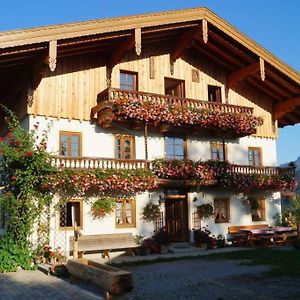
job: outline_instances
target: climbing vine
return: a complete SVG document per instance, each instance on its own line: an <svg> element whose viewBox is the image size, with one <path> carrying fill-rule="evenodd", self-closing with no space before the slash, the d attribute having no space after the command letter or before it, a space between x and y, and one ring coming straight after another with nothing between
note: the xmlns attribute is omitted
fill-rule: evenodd
<svg viewBox="0 0 300 300"><path fill-rule="evenodd" d="M6 230L5 234L0 240L0 271L15 271L18 265L26 269L30 268L31 258L32 253L29 238L32 232L34 222L40 211L50 202L52 192L43 190L39 188L43 180L43 176L53 171L50 156L46 150L47 144L44 136L39 144L36 143L36 137L34 131L30 132L23 130L18 120L12 112L5 107L2 106L6 114L5 121L7 123L8 133L6 139L0 138L0 145L2 154L0 161L0 180L1 188L0 201L2 208L5 213L5 224Z"/></svg>

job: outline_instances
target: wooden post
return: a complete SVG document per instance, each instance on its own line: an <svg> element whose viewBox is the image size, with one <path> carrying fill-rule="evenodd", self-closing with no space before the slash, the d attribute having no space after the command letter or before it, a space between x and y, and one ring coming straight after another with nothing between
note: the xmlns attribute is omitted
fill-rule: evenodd
<svg viewBox="0 0 300 300"><path fill-rule="evenodd" d="M300 241L300 222L297 222L297 239L299 239Z"/></svg>
<svg viewBox="0 0 300 300"><path fill-rule="evenodd" d="M223 154L224 162L226 159L226 152L225 141L226 140L222 139Z"/></svg>
<svg viewBox="0 0 300 300"><path fill-rule="evenodd" d="M75 220L74 225L74 233L73 248L73 258L76 259L78 258L78 238L79 234L77 230L77 224Z"/></svg>
<svg viewBox="0 0 300 300"><path fill-rule="evenodd" d="M144 129L144 133L145 149L145 160L148 160L148 130L147 123L145 123Z"/></svg>

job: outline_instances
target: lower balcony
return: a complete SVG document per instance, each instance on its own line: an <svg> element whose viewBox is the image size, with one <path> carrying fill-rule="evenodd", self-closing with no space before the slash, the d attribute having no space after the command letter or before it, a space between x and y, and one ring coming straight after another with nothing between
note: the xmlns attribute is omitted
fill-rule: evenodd
<svg viewBox="0 0 300 300"><path fill-rule="evenodd" d="M162 132L177 130L181 128L187 128L194 133L206 131L213 132L217 134L227 135L235 137L240 137L255 134L257 127L263 124L262 118L253 115L253 108L214 102L198 100L172 96L135 91L129 91L112 88L108 88L97 95L97 105L91 109L91 121L95 121L99 125L105 128L112 126L116 122L125 122L130 124L135 129L142 128L146 124L153 127L157 127Z"/></svg>
<svg viewBox="0 0 300 300"><path fill-rule="evenodd" d="M151 184L153 187L162 186L216 186L226 188L240 192L249 193L256 190L279 191L291 191L296 188L295 171L295 167L258 167L252 166L231 164L227 162L210 160L205 162L188 160L167 160L159 159L151 161L143 160L120 160L105 158L75 157L70 158L62 156L55 156L53 159L53 165L61 170L73 170L73 177L75 172L86 171L92 172L94 170L108 170L112 175L115 171L117 175L123 172L130 176L143 176L144 180L151 178Z"/></svg>

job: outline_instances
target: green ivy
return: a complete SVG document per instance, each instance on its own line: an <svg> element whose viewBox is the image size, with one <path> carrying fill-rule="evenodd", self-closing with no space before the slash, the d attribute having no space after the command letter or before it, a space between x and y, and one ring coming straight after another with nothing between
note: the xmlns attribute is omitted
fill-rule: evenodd
<svg viewBox="0 0 300 300"><path fill-rule="evenodd" d="M6 107L2 106L7 116L5 119L8 129L7 139L0 138L0 143L2 154L0 161L0 181L2 189L0 196L0 202L5 214L5 219L6 231L0 242L0 272L15 271L19 265L25 269L29 269L31 265L32 257L31 245L28 239L32 233L33 224L43 208L50 202L52 197L50 192L39 188L43 180L44 175L53 172L51 165L51 158L46 149L46 140L44 136L39 144L36 144L37 137L35 135L34 131L30 132L23 129L15 115Z"/></svg>

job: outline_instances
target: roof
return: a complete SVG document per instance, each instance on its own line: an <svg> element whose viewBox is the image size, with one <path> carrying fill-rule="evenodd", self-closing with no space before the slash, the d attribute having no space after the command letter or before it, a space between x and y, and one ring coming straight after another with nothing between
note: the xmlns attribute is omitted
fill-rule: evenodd
<svg viewBox="0 0 300 300"><path fill-rule="evenodd" d="M280 126L292 125L300 122L300 73L293 69L254 41L219 17L207 8L188 9L105 19L33 28L30 29L0 32L0 92L4 92L7 86L15 76L16 72L21 72L33 66L48 50L49 41L57 40L57 53L58 59L65 56L78 55L84 52L93 53L100 51L108 54L123 39L131 34L132 29L141 28L142 44L164 41L176 42L184 35L197 27L202 20L206 20L208 28L208 43L203 43L196 39L188 47L216 62L230 74L263 60L265 64L266 79L262 82L257 74L252 72L246 76L242 83L253 87L272 99L276 105L281 104L278 108L278 118ZM286 100L292 100L287 105L283 105Z"/></svg>

